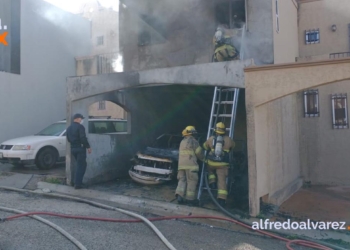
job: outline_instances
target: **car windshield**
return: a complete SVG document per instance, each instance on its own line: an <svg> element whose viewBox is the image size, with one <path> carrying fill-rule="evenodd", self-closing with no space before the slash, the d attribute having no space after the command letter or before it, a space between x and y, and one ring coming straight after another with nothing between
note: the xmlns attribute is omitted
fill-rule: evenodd
<svg viewBox="0 0 350 250"><path fill-rule="evenodd" d="M66 128L66 124L64 123L56 123L52 124L35 135L46 136L59 136Z"/></svg>

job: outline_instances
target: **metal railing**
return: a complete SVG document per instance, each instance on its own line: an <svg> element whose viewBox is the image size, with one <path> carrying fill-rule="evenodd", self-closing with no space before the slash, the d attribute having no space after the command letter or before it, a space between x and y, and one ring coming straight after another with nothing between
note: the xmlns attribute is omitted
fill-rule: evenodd
<svg viewBox="0 0 350 250"><path fill-rule="evenodd" d="M339 53L331 53L329 56L330 60L331 59L343 58L350 57L350 52L343 52Z"/></svg>
<svg viewBox="0 0 350 250"><path fill-rule="evenodd" d="M117 72L117 66L119 58L119 53L110 53L106 54L101 54L96 56L97 62L97 74L112 73Z"/></svg>

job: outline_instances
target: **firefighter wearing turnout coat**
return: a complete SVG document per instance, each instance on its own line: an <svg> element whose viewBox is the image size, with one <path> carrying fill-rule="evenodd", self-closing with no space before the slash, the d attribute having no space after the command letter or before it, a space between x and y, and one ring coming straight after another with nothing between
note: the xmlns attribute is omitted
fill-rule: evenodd
<svg viewBox="0 0 350 250"><path fill-rule="evenodd" d="M196 188L198 181L198 176L199 166L197 162L197 159L203 160L204 156L203 157L202 149L199 144L197 140L192 136L197 133L197 132L194 126L187 126L182 132L184 139L181 141L179 149L178 176L177 174L178 184L175 195L179 204L185 203L185 195L186 197L186 202L194 205L196 202L195 198L196 192Z"/></svg>
<svg viewBox="0 0 350 250"><path fill-rule="evenodd" d="M224 123L220 122L216 124L215 132L215 136L211 136L203 145L205 150L209 151L207 155L208 174L209 184L211 189L216 189L217 187L218 192L217 196L218 202L223 207L226 203L227 195L228 195L226 179L227 179L229 167L229 152L234 148L235 144L233 140L229 136L225 135L226 129ZM217 186L216 184L216 180L215 171L217 176Z"/></svg>
<svg viewBox="0 0 350 250"><path fill-rule="evenodd" d="M239 52L233 44L233 37L237 35L239 30L235 29L227 29L224 25L220 25L217 29L214 36L213 41L215 48L213 57L213 61L216 62L239 60L240 58Z"/></svg>

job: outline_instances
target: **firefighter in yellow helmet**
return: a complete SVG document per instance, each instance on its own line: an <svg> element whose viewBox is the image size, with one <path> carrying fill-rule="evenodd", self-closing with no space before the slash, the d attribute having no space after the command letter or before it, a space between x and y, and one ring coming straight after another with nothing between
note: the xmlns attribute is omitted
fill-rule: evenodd
<svg viewBox="0 0 350 250"><path fill-rule="evenodd" d="M203 145L205 150L209 151L207 156L209 186L213 189L218 189L218 193L217 195L218 201L221 206L225 206L228 193L227 188L226 179L228 175L229 163L229 152L234 148L235 144L233 140L229 136L225 135L226 129L224 123L220 122L216 124L215 132L215 136L211 136ZM216 186L216 174L218 179Z"/></svg>
<svg viewBox="0 0 350 250"><path fill-rule="evenodd" d="M233 44L233 36L235 36L237 32L237 30L231 29L229 29L223 25L219 25L214 36L213 41L215 48L213 57L213 61L216 62L228 61L235 60L240 60L239 53Z"/></svg>
<svg viewBox="0 0 350 250"><path fill-rule="evenodd" d="M199 166L197 162L197 159L203 160L204 156L203 157L202 149L199 144L197 140L192 136L197 133L197 132L194 126L188 126L181 132L184 137L180 144L179 151L178 173L177 177L178 181L178 185L175 193L178 203L181 204L185 203L185 194L187 203L195 205L196 201L195 197L196 193L196 188L198 180L198 176Z"/></svg>

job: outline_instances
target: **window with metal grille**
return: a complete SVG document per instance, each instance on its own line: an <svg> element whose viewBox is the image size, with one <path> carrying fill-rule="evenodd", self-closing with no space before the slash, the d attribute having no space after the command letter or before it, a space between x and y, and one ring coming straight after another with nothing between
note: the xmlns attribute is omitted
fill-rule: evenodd
<svg viewBox="0 0 350 250"><path fill-rule="evenodd" d="M99 105L98 109L101 110L105 110L106 108L106 102L104 101L99 101Z"/></svg>
<svg viewBox="0 0 350 250"><path fill-rule="evenodd" d="M318 90L307 90L305 91L304 92L304 116L307 117L317 117L320 115L319 108L319 95Z"/></svg>
<svg viewBox="0 0 350 250"><path fill-rule="evenodd" d="M97 46L100 46L104 44L104 37L102 36L98 36L97 39Z"/></svg>
<svg viewBox="0 0 350 250"><path fill-rule="evenodd" d="M333 95L332 96L332 110L333 124L333 128L341 129L342 128L348 128L348 120L347 101L347 94L335 94Z"/></svg>
<svg viewBox="0 0 350 250"><path fill-rule="evenodd" d="M320 34L319 29L315 29L317 30L309 30L305 31L305 43L307 44L311 44L320 43Z"/></svg>
<svg viewBox="0 0 350 250"><path fill-rule="evenodd" d="M279 13L278 0L275 1L276 9L276 30L278 33L280 29L279 22Z"/></svg>

